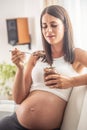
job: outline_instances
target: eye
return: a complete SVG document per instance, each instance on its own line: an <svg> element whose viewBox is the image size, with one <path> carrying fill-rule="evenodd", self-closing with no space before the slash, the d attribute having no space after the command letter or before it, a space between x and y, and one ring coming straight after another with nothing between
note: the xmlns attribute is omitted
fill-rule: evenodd
<svg viewBox="0 0 87 130"><path fill-rule="evenodd" d="M57 24L53 24L52 23L51 27L55 28L59 26Z"/></svg>

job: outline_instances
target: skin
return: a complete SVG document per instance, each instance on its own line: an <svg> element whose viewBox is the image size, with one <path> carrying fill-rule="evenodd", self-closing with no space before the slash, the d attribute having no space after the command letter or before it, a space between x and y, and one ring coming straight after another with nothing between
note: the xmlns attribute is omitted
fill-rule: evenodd
<svg viewBox="0 0 87 130"><path fill-rule="evenodd" d="M41 130L53 130L51 129L60 127L62 120L64 112L67 102L62 99L59 97L51 93L42 91L36 91L30 92L30 89L32 82L31 74L32 70L36 63L38 59L38 55L31 55L27 64L25 68L24 65L23 61L24 61L25 54L18 50L19 49L14 49L12 52L12 62L16 65L18 69L16 74L13 89L13 97L16 103L19 104L20 104L16 111L17 117L20 123L27 128ZM42 18L42 31L43 35L45 38L49 43L51 45L52 53L53 58L57 58L62 56L64 55L62 47L63 47L63 43L64 31L65 31L64 26L61 20L48 14L45 14ZM82 75L74 77L68 77L64 75L59 74L54 72L50 75L49 75L44 79L46 79L45 83L48 87L61 88L59 89L73 87L83 85L87 85L87 74ZM87 67L87 61L84 59L87 59L87 52L81 49L77 48L75 50L75 62L78 62ZM51 83L53 83L56 85L51 85ZM51 80L51 78L53 79L55 80Z"/></svg>

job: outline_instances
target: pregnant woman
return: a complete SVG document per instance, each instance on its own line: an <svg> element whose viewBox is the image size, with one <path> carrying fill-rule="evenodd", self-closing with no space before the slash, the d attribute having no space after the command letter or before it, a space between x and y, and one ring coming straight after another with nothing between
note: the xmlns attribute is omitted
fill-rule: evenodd
<svg viewBox="0 0 87 130"><path fill-rule="evenodd" d="M87 84L87 74L83 75L79 74L79 73L83 66L87 66L87 56L87 52L79 48L75 48L73 42L73 35L71 23L68 15L66 10L62 7L57 5L51 5L53 6L46 7L42 12L40 21L41 25L42 40L43 46L43 51L37 51L31 54L31 55L25 68L23 63L25 55L24 53L19 50L15 48L11 53L12 57L12 62L17 66L17 70L13 86L13 98L16 103L19 104L15 113L12 115L8 117L3 118L0 122L0 130L58 130L61 128L61 124L63 119L64 112L71 92L73 87L77 87L81 85ZM45 74L44 69L47 68L45 72L51 72L51 73L44 77ZM50 66L55 68L53 70L49 69Z"/></svg>

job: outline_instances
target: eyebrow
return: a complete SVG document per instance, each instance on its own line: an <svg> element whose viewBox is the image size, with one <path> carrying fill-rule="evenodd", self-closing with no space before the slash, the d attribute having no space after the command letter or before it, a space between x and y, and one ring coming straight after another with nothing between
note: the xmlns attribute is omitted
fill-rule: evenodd
<svg viewBox="0 0 87 130"><path fill-rule="evenodd" d="M57 23L58 24L56 21L52 21L49 23ZM42 22L42 24L46 24L46 22Z"/></svg>

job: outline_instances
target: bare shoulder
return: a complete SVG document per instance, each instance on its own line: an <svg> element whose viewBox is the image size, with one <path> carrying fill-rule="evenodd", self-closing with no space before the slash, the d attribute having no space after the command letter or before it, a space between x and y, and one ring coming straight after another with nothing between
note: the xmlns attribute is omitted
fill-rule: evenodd
<svg viewBox="0 0 87 130"><path fill-rule="evenodd" d="M86 61L87 57L87 51L83 49L79 48L75 48L74 53L75 51L75 61L79 62L84 65L87 66L87 59Z"/></svg>
<svg viewBox="0 0 87 130"><path fill-rule="evenodd" d="M83 49L79 48L75 48L75 55L78 56L82 56L80 55L84 56L82 55L87 55L87 51Z"/></svg>

